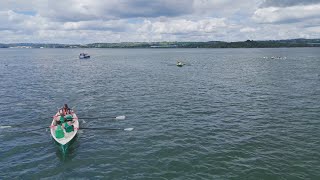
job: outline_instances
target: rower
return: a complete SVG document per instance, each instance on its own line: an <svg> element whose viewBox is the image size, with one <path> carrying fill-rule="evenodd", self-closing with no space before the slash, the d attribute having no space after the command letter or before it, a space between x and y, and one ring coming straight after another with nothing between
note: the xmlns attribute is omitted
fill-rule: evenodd
<svg viewBox="0 0 320 180"><path fill-rule="evenodd" d="M54 125L61 125L61 124L66 122L67 121L72 121L72 113L73 113L71 109L69 108L67 104L63 104L65 105L60 109L59 110L57 114L56 114L54 118L55 118L55 122Z"/></svg>
<svg viewBox="0 0 320 180"><path fill-rule="evenodd" d="M69 108L67 104L64 104L63 108L60 109L59 112L61 114L64 116L68 114L71 114L72 112L70 108Z"/></svg>
<svg viewBox="0 0 320 180"><path fill-rule="evenodd" d="M65 122L65 118L63 114L61 113L57 113L54 117L55 123L54 122L55 127L56 125L60 125Z"/></svg>

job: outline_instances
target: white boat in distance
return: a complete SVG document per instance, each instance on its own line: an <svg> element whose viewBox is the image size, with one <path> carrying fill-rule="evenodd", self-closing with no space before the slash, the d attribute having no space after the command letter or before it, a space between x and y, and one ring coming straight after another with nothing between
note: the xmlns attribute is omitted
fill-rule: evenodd
<svg viewBox="0 0 320 180"><path fill-rule="evenodd" d="M80 59L85 59L90 58L90 55L89 55L85 53L80 53L79 58Z"/></svg>
<svg viewBox="0 0 320 180"><path fill-rule="evenodd" d="M179 67L183 67L181 66L186 65L180 61L179 62L178 60L176 65Z"/></svg>

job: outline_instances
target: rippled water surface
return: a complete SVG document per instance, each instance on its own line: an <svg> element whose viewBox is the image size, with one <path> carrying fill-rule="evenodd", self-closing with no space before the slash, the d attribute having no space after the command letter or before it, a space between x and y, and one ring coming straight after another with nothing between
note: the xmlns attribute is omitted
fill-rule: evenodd
<svg viewBox="0 0 320 180"><path fill-rule="evenodd" d="M0 179L17 178L27 178L66 179L70 178L123 179L320 179L320 49L316 48L279 49L85 49L0 49ZM133 131L80 130L78 137L65 154L50 136L49 130L39 128L49 126L52 116L65 102L75 109L82 127L134 128ZM77 55L83 51L89 52L92 59L79 60ZM182 60L187 64L182 67L175 66L176 60ZM115 120L111 117L125 115L126 120ZM111 118L82 119L80 117L109 117Z"/></svg>

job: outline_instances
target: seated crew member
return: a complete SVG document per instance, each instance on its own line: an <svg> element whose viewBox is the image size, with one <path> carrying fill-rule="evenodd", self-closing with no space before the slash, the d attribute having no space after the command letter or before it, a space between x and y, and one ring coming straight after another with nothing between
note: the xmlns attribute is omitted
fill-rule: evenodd
<svg viewBox="0 0 320 180"><path fill-rule="evenodd" d="M64 104L63 108L60 109L59 112L61 114L64 116L68 114L71 114L72 110L69 108L67 104Z"/></svg>

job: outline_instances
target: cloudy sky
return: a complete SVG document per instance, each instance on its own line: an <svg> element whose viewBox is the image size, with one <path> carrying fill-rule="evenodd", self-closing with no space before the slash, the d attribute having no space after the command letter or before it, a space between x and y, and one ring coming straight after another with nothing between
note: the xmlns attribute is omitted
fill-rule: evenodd
<svg viewBox="0 0 320 180"><path fill-rule="evenodd" d="M113 42L188 41L241 41L249 39L258 40L301 38L320 38L320 0L0 0L0 43L26 42L41 43L78 43L83 44L95 42Z"/></svg>

